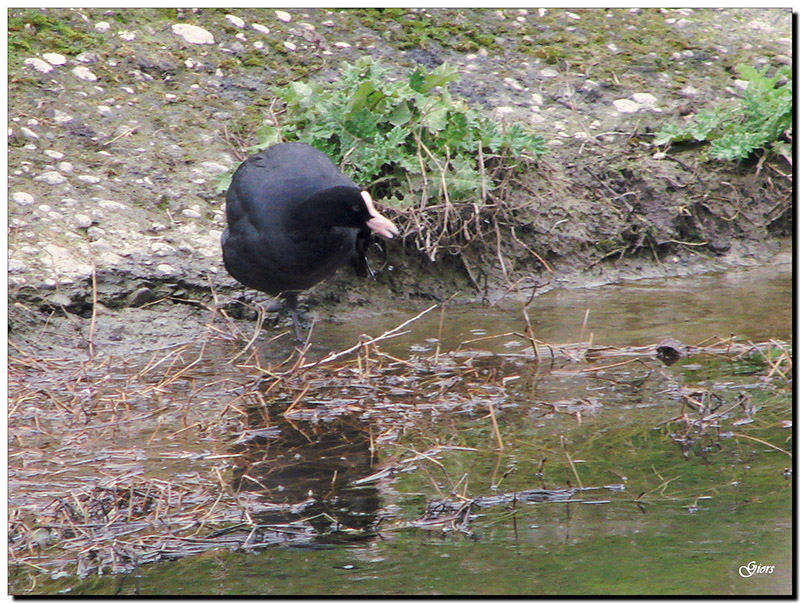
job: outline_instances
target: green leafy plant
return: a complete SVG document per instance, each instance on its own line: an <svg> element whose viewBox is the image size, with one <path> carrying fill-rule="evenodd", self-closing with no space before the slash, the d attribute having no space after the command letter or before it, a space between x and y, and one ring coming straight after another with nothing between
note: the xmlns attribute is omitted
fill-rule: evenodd
<svg viewBox="0 0 800 603"><path fill-rule="evenodd" d="M793 103L791 71L787 68L781 68L771 77L766 77L767 68L760 71L746 65L738 65L736 69L742 79L747 81L748 85L743 94L740 106L733 108L719 108L699 111L692 122L684 125L667 125L657 133L654 141L656 145L686 141L710 142L710 156L716 159L732 161L746 159L757 149L764 149L783 156L791 163L792 147L792 123Z"/></svg>
<svg viewBox="0 0 800 603"><path fill-rule="evenodd" d="M495 228L496 222L487 214L517 210L514 202L496 191L511 171L546 154L545 141L522 125L497 123L452 96L446 86L457 78L457 71L445 63L429 72L419 68L402 78L393 77L388 67L366 57L343 69L338 79L330 83L297 81L274 90L282 108L271 108L272 120L257 130L258 143L250 150L257 151L282 141L300 140L315 147L329 155L354 181L413 222L414 241L433 260L441 247L458 254L463 245L482 237L482 229Z"/></svg>
<svg viewBox="0 0 800 603"><path fill-rule="evenodd" d="M494 184L486 175L485 167L491 160L526 157L535 159L545 153L544 140L517 124L504 128L450 95L446 85L457 78L457 71L445 64L427 73L421 69L414 70L406 79L391 79L388 68L367 57L344 69L339 79L332 83L310 83L297 81L275 92L285 105L278 124L260 128L258 150L284 140L301 140L330 155L360 186L373 187L388 183L394 186L384 188L397 206L427 204L464 199L480 203L482 191L492 190Z"/></svg>

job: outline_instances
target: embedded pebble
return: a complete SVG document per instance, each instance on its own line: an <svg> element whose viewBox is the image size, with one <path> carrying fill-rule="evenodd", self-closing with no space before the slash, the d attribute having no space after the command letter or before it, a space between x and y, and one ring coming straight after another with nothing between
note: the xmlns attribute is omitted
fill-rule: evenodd
<svg viewBox="0 0 800 603"><path fill-rule="evenodd" d="M45 156L46 154L50 159L58 160L63 159L64 155L64 154L56 150L48 149L44 151Z"/></svg>
<svg viewBox="0 0 800 603"><path fill-rule="evenodd" d="M751 30L769 32L773 29L770 25L763 21L757 20L753 20L746 24Z"/></svg>
<svg viewBox="0 0 800 603"><path fill-rule="evenodd" d="M99 60L99 56L93 52L83 52L76 56L75 59L78 62L86 64L90 64L95 63Z"/></svg>
<svg viewBox="0 0 800 603"><path fill-rule="evenodd" d="M616 111L620 113L633 113L637 112L640 108L639 104L629 99L618 99L613 101L613 105Z"/></svg>
<svg viewBox="0 0 800 603"><path fill-rule="evenodd" d="M110 107L103 105L98 105L97 108L98 112L104 115L109 115L112 113L112 109Z"/></svg>
<svg viewBox="0 0 800 603"><path fill-rule="evenodd" d="M187 217L196 219L202 217L201 213L195 209L184 209L183 211L182 209L182 214Z"/></svg>
<svg viewBox="0 0 800 603"><path fill-rule="evenodd" d="M52 65L56 66L60 66L66 64L67 60L65 56L58 53L44 53L42 56L44 60L45 60Z"/></svg>
<svg viewBox="0 0 800 603"><path fill-rule="evenodd" d="M200 27L188 24L181 24L172 24L172 29L173 33L181 37L187 42L193 44L214 44L214 38L212 34L206 30Z"/></svg>
<svg viewBox="0 0 800 603"><path fill-rule="evenodd" d="M96 23L94 27L96 31L100 33L104 33L108 32L110 28L110 24L105 21L101 21Z"/></svg>
<svg viewBox="0 0 800 603"><path fill-rule="evenodd" d="M734 87L739 90L741 91L745 91L748 87L749 85L749 81L745 80L735 79L734 82Z"/></svg>
<svg viewBox="0 0 800 603"><path fill-rule="evenodd" d="M72 116L58 109L55 109L53 117L55 122L59 125L63 126L73 120Z"/></svg>
<svg viewBox="0 0 800 603"><path fill-rule="evenodd" d="M37 139L40 137L34 131L26 127L21 127L20 130L22 134L25 138L32 139Z"/></svg>
<svg viewBox="0 0 800 603"><path fill-rule="evenodd" d="M698 92L697 88L691 85L687 85L678 92L679 95L684 97L693 98L697 96Z"/></svg>
<svg viewBox="0 0 800 603"><path fill-rule="evenodd" d="M231 24L240 29L245 27L245 22L239 17L228 13L225 17Z"/></svg>
<svg viewBox="0 0 800 603"><path fill-rule="evenodd" d="M13 273L17 273L25 271L26 267L25 263L20 260L16 259L8 259L7 266L8 272Z"/></svg>
<svg viewBox="0 0 800 603"><path fill-rule="evenodd" d="M127 301L129 306L134 307L138 307L151 302L155 300L156 296L154 292L149 287L141 287L130 294Z"/></svg>
<svg viewBox="0 0 800 603"><path fill-rule="evenodd" d="M515 79L510 77L506 77L503 81L508 86L517 91L521 91L525 88Z"/></svg>
<svg viewBox="0 0 800 603"><path fill-rule="evenodd" d="M81 175L76 178L81 182L88 184L96 184L102 181L99 177L88 175Z"/></svg>
<svg viewBox="0 0 800 603"><path fill-rule="evenodd" d="M575 13L570 12L566 12L565 15L569 18L573 20L580 20L581 18L580 16Z"/></svg>
<svg viewBox="0 0 800 603"><path fill-rule="evenodd" d="M92 226L94 222L90 216L83 214L76 214L75 219L77 226L82 229L87 229Z"/></svg>
<svg viewBox="0 0 800 603"><path fill-rule="evenodd" d="M88 228L87 233L92 240L96 240L101 238L107 233L101 228L96 226L92 226Z"/></svg>
<svg viewBox="0 0 800 603"><path fill-rule="evenodd" d="M258 23L252 23L251 26L254 30L265 35L269 34L270 32L269 28L266 27Z"/></svg>
<svg viewBox="0 0 800 603"><path fill-rule="evenodd" d="M539 77L544 78L551 78L558 77L558 73L554 68L547 67L539 71Z"/></svg>
<svg viewBox="0 0 800 603"><path fill-rule="evenodd" d="M283 44L284 47L291 51L293 51L297 49L297 45L292 42L288 41L284 41Z"/></svg>
<svg viewBox="0 0 800 603"><path fill-rule="evenodd" d="M159 272L166 275L170 275L174 274L175 270L170 264L163 263L165 264L159 264L157 267L158 272Z"/></svg>
<svg viewBox="0 0 800 603"><path fill-rule="evenodd" d="M132 41L136 39L136 35L134 32L128 31L121 31L119 32L118 33L118 37L125 41Z"/></svg>
<svg viewBox="0 0 800 603"><path fill-rule="evenodd" d="M157 257L164 257L170 255L176 251L174 247L162 241L156 241L151 244L151 252Z"/></svg>
<svg viewBox="0 0 800 603"><path fill-rule="evenodd" d="M583 93L591 95L595 95L599 94L600 87L599 83L591 79L586 79L583 83L578 90Z"/></svg>
<svg viewBox="0 0 800 603"><path fill-rule="evenodd" d="M58 163L57 167L59 171L65 174L69 174L73 172L73 165L69 162L64 161L59 163Z"/></svg>
<svg viewBox="0 0 800 603"><path fill-rule="evenodd" d="M656 102L657 102L657 98L651 94L647 93L636 93L631 96L632 100L641 106L646 107L654 107Z"/></svg>
<svg viewBox="0 0 800 603"><path fill-rule="evenodd" d="M340 41L341 42L335 42L334 45L335 47L340 48L349 48L352 46L349 43Z"/></svg>
<svg viewBox="0 0 800 603"><path fill-rule="evenodd" d="M72 71L73 75L78 78L85 81L91 81L89 82L97 81L97 76L93 73L87 67L81 66L76 66Z"/></svg>
<svg viewBox="0 0 800 603"><path fill-rule="evenodd" d="M65 198L61 200L61 203L67 207L73 207L77 205L78 201L74 199L70 198Z"/></svg>
<svg viewBox="0 0 800 603"><path fill-rule="evenodd" d="M228 171L228 167L217 162L209 161L205 161L200 164L200 167L205 171L211 174L219 174L224 173Z"/></svg>
<svg viewBox="0 0 800 603"><path fill-rule="evenodd" d="M53 70L53 66L47 62L41 59L37 58L29 58L24 60L24 64L32 67L36 70L43 73L48 73Z"/></svg>
<svg viewBox="0 0 800 603"><path fill-rule="evenodd" d="M21 206L31 206L34 202L34 197L30 194L26 192L19 191L15 192L11 195L11 199L16 203Z"/></svg>
<svg viewBox="0 0 800 603"><path fill-rule="evenodd" d="M129 207L123 204L116 201L108 200L100 200L97 205L103 209L118 211L129 211Z"/></svg>
<svg viewBox="0 0 800 603"><path fill-rule="evenodd" d="M275 14L277 19L280 21L287 23L291 21L292 19L291 15L287 12L282 10L275 10Z"/></svg>
<svg viewBox="0 0 800 603"><path fill-rule="evenodd" d="M63 175L56 171L47 171L33 179L37 181L43 182L50 185L58 185L67 182L67 179Z"/></svg>

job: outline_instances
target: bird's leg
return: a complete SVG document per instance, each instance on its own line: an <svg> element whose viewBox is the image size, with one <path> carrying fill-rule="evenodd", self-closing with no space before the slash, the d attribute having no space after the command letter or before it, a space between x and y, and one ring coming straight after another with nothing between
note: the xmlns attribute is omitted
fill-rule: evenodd
<svg viewBox="0 0 800 603"><path fill-rule="evenodd" d="M293 321L296 339L299 343L304 341L302 330L300 324L297 306L298 301L296 292L286 292L281 294L282 297L291 314Z"/></svg>
<svg viewBox="0 0 800 603"><path fill-rule="evenodd" d="M365 255L364 257L364 262L366 267L367 273L367 274L371 279L375 281L376 277L375 273L371 267L369 260Z"/></svg>
<svg viewBox="0 0 800 603"><path fill-rule="evenodd" d="M354 253L351 259L352 264L357 275L361 277L369 276L373 280L375 280L375 274L370 265L367 255L367 251L372 242L372 237L368 228L358 233L355 243Z"/></svg>

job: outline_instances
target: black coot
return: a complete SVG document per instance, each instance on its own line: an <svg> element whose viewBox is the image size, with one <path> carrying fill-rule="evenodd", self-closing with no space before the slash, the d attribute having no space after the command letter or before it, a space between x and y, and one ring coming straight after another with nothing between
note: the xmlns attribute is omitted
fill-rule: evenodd
<svg viewBox="0 0 800 603"><path fill-rule="evenodd" d="M294 142L278 144L246 159L235 172L226 196L227 227L222 235L223 260L228 273L245 286L282 297L291 311L298 340L302 339L297 312L297 294L330 276L343 264L349 262L363 275L368 271L364 254L373 232L386 238L400 234L395 225L376 210L368 192L360 190L347 176L343 175L325 154L306 144Z"/></svg>

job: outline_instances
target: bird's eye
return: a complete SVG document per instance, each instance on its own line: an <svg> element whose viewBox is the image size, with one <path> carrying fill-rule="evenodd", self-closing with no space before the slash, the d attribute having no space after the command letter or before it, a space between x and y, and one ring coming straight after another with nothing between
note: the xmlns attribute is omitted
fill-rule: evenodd
<svg viewBox="0 0 800 603"><path fill-rule="evenodd" d="M359 212L359 206L357 205L352 205L351 208L353 212L354 213L358 214Z"/></svg>

